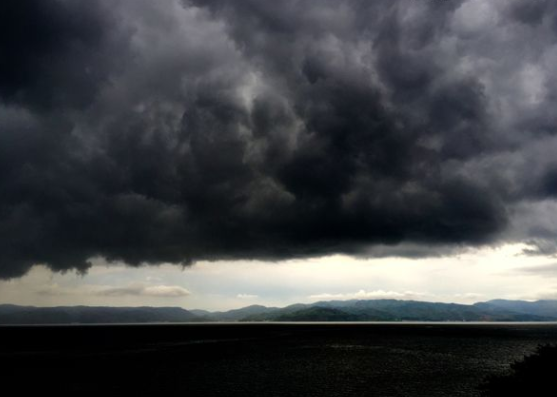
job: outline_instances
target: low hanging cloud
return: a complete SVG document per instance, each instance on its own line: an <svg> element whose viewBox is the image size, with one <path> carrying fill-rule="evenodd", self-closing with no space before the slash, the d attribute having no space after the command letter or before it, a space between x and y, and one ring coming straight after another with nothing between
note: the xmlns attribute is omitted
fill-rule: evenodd
<svg viewBox="0 0 557 397"><path fill-rule="evenodd" d="M200 259L282 259L333 254L374 255L374 247L402 247L398 255L433 255L463 246L529 240L551 247L557 213L547 211L557 194L556 64L557 5L550 1L514 0L328 0L318 1L212 0L124 1L7 0L0 7L0 278L21 277L35 264L45 264L55 271L87 271L89 258L101 257L135 266L168 262L186 265Z"/></svg>
<svg viewBox="0 0 557 397"><path fill-rule="evenodd" d="M151 297L172 298L189 296L191 293L185 288L178 286L157 285L155 286L131 285L126 287L115 287L102 289L96 292L96 295L103 296L136 296Z"/></svg>
<svg viewBox="0 0 557 397"><path fill-rule="evenodd" d="M354 299L358 300L373 299L389 299L412 300L422 300L431 298L431 294L409 291L400 292L394 291L387 291L381 290L367 291L362 289L354 293L346 293L334 294L326 293L311 295L308 297L312 300L349 300Z"/></svg>
<svg viewBox="0 0 557 397"><path fill-rule="evenodd" d="M52 284L37 290L40 295L52 296L75 295L87 295L101 297L147 297L170 298L177 298L189 296L191 292L184 288L179 286L161 285L148 285L140 283L134 283L130 285L119 287L85 286L78 288L71 288L60 286L57 284Z"/></svg>
<svg viewBox="0 0 557 397"><path fill-rule="evenodd" d="M531 266L518 269L518 271L526 275L538 276L546 278L557 278L557 263L552 263L554 264L543 265Z"/></svg>
<svg viewBox="0 0 557 397"><path fill-rule="evenodd" d="M312 301L348 300L388 299L401 300L428 301L430 302L445 301L455 302L455 300L459 302L477 302L486 297L484 294L471 292L469 293L459 293L448 295L434 294L425 292L407 291L377 290L369 291L362 289L352 293L328 293L314 294L307 297Z"/></svg>
<svg viewBox="0 0 557 397"><path fill-rule="evenodd" d="M259 297L258 295L250 294L244 294L242 293L235 296L239 299L244 299L246 300L255 299Z"/></svg>

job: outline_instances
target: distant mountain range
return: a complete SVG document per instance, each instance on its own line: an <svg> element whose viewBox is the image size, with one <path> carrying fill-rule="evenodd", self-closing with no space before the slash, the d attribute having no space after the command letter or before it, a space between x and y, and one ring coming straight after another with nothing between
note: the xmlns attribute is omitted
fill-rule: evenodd
<svg viewBox="0 0 557 397"><path fill-rule="evenodd" d="M309 304L295 304L282 308L254 305L235 310L214 312L202 310L187 310L176 307L95 307L82 306L41 308L29 306L0 305L0 324L89 324L112 323L158 323L163 322L172 323L195 322L247 322L251 321L274 322L319 321L430 321L438 322L455 321L499 322L504 321L557 321L557 300L542 300L534 302L502 300L493 300L470 305L394 300L351 300L347 301L325 301Z"/></svg>
<svg viewBox="0 0 557 397"><path fill-rule="evenodd" d="M83 306L61 307L46 307L42 308L27 306L5 305L0 305L0 324L91 324L114 323L142 323L165 322L187 322L200 321L199 317L184 309L175 307L93 307Z"/></svg>

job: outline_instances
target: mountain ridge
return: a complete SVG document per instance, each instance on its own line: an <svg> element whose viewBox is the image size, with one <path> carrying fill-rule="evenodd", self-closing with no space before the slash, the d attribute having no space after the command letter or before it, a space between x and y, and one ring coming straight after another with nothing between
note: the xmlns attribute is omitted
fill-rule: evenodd
<svg viewBox="0 0 557 397"><path fill-rule="evenodd" d="M444 303L389 299L374 300L322 301L306 304L299 303L280 308L254 305L226 311L188 310L178 307L152 307L146 306L130 307L82 306L37 307L0 304L0 325L68 324L159 323L221 322L260 322L333 321L376 321L399 322L423 321L438 322L500 322L504 321L519 322L530 321L534 322L549 321L557 321L557 300L541 300L533 302L527 301L498 299L470 304Z"/></svg>

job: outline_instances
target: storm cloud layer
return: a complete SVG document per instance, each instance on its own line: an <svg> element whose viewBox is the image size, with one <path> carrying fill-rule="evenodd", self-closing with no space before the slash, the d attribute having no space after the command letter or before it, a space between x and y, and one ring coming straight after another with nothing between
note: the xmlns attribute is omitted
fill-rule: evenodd
<svg viewBox="0 0 557 397"><path fill-rule="evenodd" d="M198 0L182 1L116 0L74 1L10 0L0 3L0 279L22 276L33 264L46 264L54 270L87 270L87 260L98 256L135 265L165 262L186 264L199 259L277 259L328 254L380 255L385 245L416 253L407 247L445 247L527 240L546 252L554 252L557 184L557 73L557 5L547 0L283 0Z"/></svg>

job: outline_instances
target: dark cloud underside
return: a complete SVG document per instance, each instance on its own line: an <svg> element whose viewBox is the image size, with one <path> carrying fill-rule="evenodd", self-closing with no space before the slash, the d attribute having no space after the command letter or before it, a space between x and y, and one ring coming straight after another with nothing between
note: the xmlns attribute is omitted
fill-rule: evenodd
<svg viewBox="0 0 557 397"><path fill-rule="evenodd" d="M546 215L556 192L557 163L554 159L557 87L553 66L557 60L557 7L550 1L417 0L269 1L259 0L125 1L7 0L0 7L0 279L21 276L35 263L47 263L53 270L87 269L87 259L99 256L132 264L168 262L185 263L200 259L276 259L337 253L372 255L377 245L414 246L442 247L525 239L552 240L556 230L533 221Z"/></svg>

